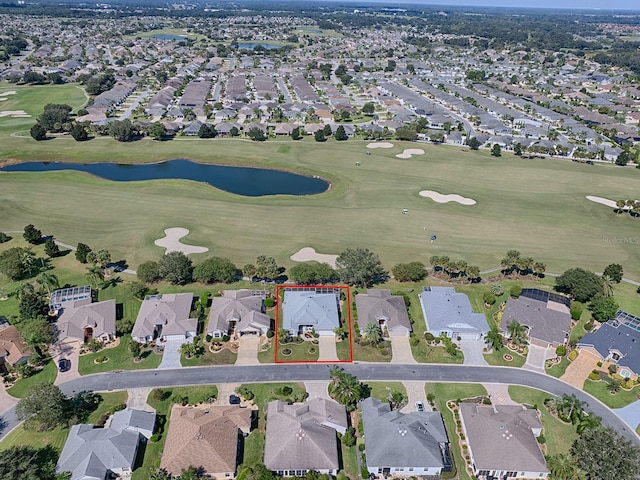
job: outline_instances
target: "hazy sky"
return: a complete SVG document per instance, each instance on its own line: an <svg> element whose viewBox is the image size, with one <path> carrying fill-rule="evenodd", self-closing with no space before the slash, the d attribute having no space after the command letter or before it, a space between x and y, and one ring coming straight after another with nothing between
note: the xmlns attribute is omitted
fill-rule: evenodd
<svg viewBox="0 0 640 480"><path fill-rule="evenodd" d="M548 8L598 9L607 9L636 10L640 11L640 0L408 0L412 3L420 3L438 5L455 5L488 6L521 7ZM395 2L387 0L391 6Z"/></svg>

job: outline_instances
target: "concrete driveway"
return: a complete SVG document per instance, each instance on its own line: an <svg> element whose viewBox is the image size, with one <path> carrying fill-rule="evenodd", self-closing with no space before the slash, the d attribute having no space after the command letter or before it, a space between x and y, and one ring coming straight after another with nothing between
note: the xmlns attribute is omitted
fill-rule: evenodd
<svg viewBox="0 0 640 480"><path fill-rule="evenodd" d="M235 389L241 385L237 383L225 383L217 385L218 391L218 396L216 400L216 404L220 406L230 406L229 399L230 395L235 395Z"/></svg>
<svg viewBox="0 0 640 480"><path fill-rule="evenodd" d="M235 364L238 365L246 365L259 364L257 356L259 347L260 339L259 335L246 335L239 338L239 345L237 358Z"/></svg>
<svg viewBox="0 0 640 480"><path fill-rule="evenodd" d="M484 339L480 339L476 340L461 340L457 342L464 356L463 365L473 365L484 366L488 365L483 354L483 350L486 346Z"/></svg>
<svg viewBox="0 0 640 480"><path fill-rule="evenodd" d="M640 424L640 400L638 400L622 408L612 410L628 424L631 428L635 430Z"/></svg>
<svg viewBox="0 0 640 480"><path fill-rule="evenodd" d="M191 338L182 338L180 339L168 339L163 343L160 344L164 346L163 356L158 369L166 369L181 368L181 355L179 350L182 344L187 343L192 343L193 339Z"/></svg>
<svg viewBox="0 0 640 480"><path fill-rule="evenodd" d="M58 385L67 381L80 378L80 375L78 370L79 364L79 353L81 345L80 340L76 340L62 343L58 343L51 347L50 351L52 358L57 370L57 375L54 384ZM64 358L70 360L70 367L68 371L64 372L60 372L58 368L58 361Z"/></svg>
<svg viewBox="0 0 640 480"><path fill-rule="evenodd" d="M525 368L543 373L545 372L545 361L547 358L547 348L543 347L530 343L528 347L528 353L526 361L523 367Z"/></svg>
<svg viewBox="0 0 640 480"><path fill-rule="evenodd" d="M415 410L415 403L420 400L424 405L426 411L433 411L426 399L425 388L425 382L417 381L404 381L402 382L406 389L408 398L407 405L400 410L403 413L409 413Z"/></svg>
<svg viewBox="0 0 640 480"><path fill-rule="evenodd" d="M496 405L521 405L516 402L512 400L508 392L508 384L488 383L484 383L483 385L486 389L492 403Z"/></svg>
<svg viewBox="0 0 640 480"><path fill-rule="evenodd" d="M4 385L0 385L0 415L14 407L18 401L18 400L7 393L4 387Z"/></svg>
<svg viewBox="0 0 640 480"><path fill-rule="evenodd" d="M585 349L581 349L576 359L571 362L560 379L582 390L582 388L586 379L591 371L597 368L597 364L600 359Z"/></svg>
<svg viewBox="0 0 640 480"><path fill-rule="evenodd" d="M335 335L325 336L318 336L319 344L319 356L318 361L335 361L339 360L337 355L336 344L336 339Z"/></svg>
<svg viewBox="0 0 640 480"><path fill-rule="evenodd" d="M390 363L395 364L415 364L417 363L412 354L411 349L409 342L409 336L391 336L390 338L392 349L392 358Z"/></svg>
<svg viewBox="0 0 640 480"><path fill-rule="evenodd" d="M329 381L308 381L304 383L308 396L308 399L314 399L318 398L323 399L330 399L328 392Z"/></svg>
<svg viewBox="0 0 640 480"><path fill-rule="evenodd" d="M126 404L128 408L133 409L150 412L155 412L154 408L147 404L147 398L153 388L136 388L127 390L128 396Z"/></svg>

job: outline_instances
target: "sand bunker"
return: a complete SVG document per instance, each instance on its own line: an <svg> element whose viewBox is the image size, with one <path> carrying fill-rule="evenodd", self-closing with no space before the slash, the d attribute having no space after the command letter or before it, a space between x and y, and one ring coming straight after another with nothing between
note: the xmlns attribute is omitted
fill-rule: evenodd
<svg viewBox="0 0 640 480"><path fill-rule="evenodd" d="M32 116L28 114L25 111L21 110L17 110L15 111L0 111L0 118L8 116L13 117L24 118L28 118Z"/></svg>
<svg viewBox="0 0 640 480"><path fill-rule="evenodd" d="M194 253L206 253L209 249L205 247L188 245L181 243L179 240L189 234L189 230L185 228L175 227L164 229L165 237L158 239L154 243L158 246L166 248L165 255L173 251L178 251L182 252L186 255Z"/></svg>
<svg viewBox="0 0 640 480"><path fill-rule="evenodd" d="M0 93L0 97L4 97L9 95L13 95L17 94L17 92L12 90L10 91L8 91Z"/></svg>
<svg viewBox="0 0 640 480"><path fill-rule="evenodd" d="M410 158L414 155L422 155L425 153L424 150L420 149L405 149L402 153L395 155L397 158L406 159Z"/></svg>
<svg viewBox="0 0 640 480"><path fill-rule="evenodd" d="M607 206L611 208L617 209L617 206L616 201L611 200L606 198L595 196L586 196L586 199L591 201L597 203Z"/></svg>
<svg viewBox="0 0 640 480"><path fill-rule="evenodd" d="M291 260L297 262L316 261L320 263L325 263L335 269L336 267L336 260L339 255L321 254L317 253L314 248L308 247L304 247L290 257Z"/></svg>
<svg viewBox="0 0 640 480"><path fill-rule="evenodd" d="M366 147L370 149L382 148L386 149L391 148L393 148L394 144L387 142L378 142L374 143L368 143Z"/></svg>
<svg viewBox="0 0 640 480"><path fill-rule="evenodd" d="M420 196L428 198L438 203L456 202L463 205L474 205L477 203L475 200L455 194L442 194L438 192L429 190L424 190L419 192Z"/></svg>

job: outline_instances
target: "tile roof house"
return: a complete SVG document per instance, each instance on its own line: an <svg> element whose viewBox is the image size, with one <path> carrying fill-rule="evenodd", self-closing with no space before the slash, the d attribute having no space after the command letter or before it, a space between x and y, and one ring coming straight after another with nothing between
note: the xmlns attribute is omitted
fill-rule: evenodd
<svg viewBox="0 0 640 480"><path fill-rule="evenodd" d="M570 299L561 295L537 289L523 289L522 293L519 298L509 298L503 313L501 325L505 330L512 321L517 321L529 328L528 336L534 344L545 347L564 344L569 335L571 322L569 310Z"/></svg>
<svg viewBox="0 0 640 480"><path fill-rule="evenodd" d="M137 424L129 422L121 422L108 428L95 428L90 424L77 424L72 426L56 467L56 473L71 472L71 480L103 480L113 474L130 474L133 468L137 453L141 435L136 429ZM148 425L152 416L155 423L155 414L146 412L142 417L135 417Z"/></svg>
<svg viewBox="0 0 640 480"><path fill-rule="evenodd" d="M217 339L227 335L231 336L235 333L240 335L253 334L259 335L266 334L272 324L269 316L265 314L264 294L244 289L242 290L226 290L222 292L222 296L213 298L208 320L208 333Z"/></svg>
<svg viewBox="0 0 640 480"><path fill-rule="evenodd" d="M179 293L177 294L164 294L147 296L142 303L132 331L132 339L140 343L147 343L157 339L173 339L188 338L196 335L197 323L197 318L189 318L193 297L193 293Z"/></svg>
<svg viewBox="0 0 640 480"><path fill-rule="evenodd" d="M366 294L362 293L356 295L356 307L358 314L358 324L362 333L364 333L364 327L369 323L379 324L383 331L386 327L390 336L408 336L412 330L411 324L408 315L405 302L403 296L391 295L390 290L380 289L369 289Z"/></svg>
<svg viewBox="0 0 640 480"><path fill-rule="evenodd" d="M24 363L28 360L32 353L30 349L24 341L15 326L10 325L7 323L2 323L0 326L0 372L6 371L6 364L13 366L17 364Z"/></svg>
<svg viewBox="0 0 640 480"><path fill-rule="evenodd" d="M236 406L218 406L196 407L175 405L172 409L166 441L160 467L175 475L179 475L183 469L187 469L191 466L202 468L207 476L219 478L231 478L235 476L237 466L242 460L238 457L240 440L243 434L248 434L251 428L253 410Z"/></svg>
<svg viewBox="0 0 640 480"><path fill-rule="evenodd" d="M547 478L549 471L537 440L542 431L542 424L536 411L516 405L494 405L488 406L472 403L460 403L460 416L462 427L468 443L468 449L474 474L478 479L510 477L543 479Z"/></svg>
<svg viewBox="0 0 640 480"><path fill-rule="evenodd" d="M58 310L58 318L56 322L57 342L63 342L69 340L78 340L86 344L93 339L106 342L116 337L116 303L114 299L101 302L91 303L91 298L79 300L65 301Z"/></svg>
<svg viewBox="0 0 640 480"><path fill-rule="evenodd" d="M603 360L609 360L620 366L619 374L627 378L640 375L640 318L626 312L619 310L613 319L601 325L596 331L587 333L578 343L579 347L593 351Z"/></svg>
<svg viewBox="0 0 640 480"><path fill-rule="evenodd" d="M338 296L334 293L318 293L314 291L298 290L286 290L284 296L284 300L282 304L283 318L282 327L288 330L292 336L296 336L313 329L318 335L334 335L334 329L340 326L338 300Z"/></svg>
<svg viewBox="0 0 640 480"><path fill-rule="evenodd" d="M484 314L474 312L467 296L462 293L457 293L453 287L425 287L419 295L427 330L435 336L445 335L456 340L457 336L463 339L477 339L482 338L489 328Z"/></svg>
<svg viewBox="0 0 640 480"><path fill-rule="evenodd" d="M340 447L337 438L336 431L345 432L347 427L347 416L343 406L327 399L316 399L303 403L287 404L278 400L269 403L267 409L267 422L264 461L265 467L281 476L301 476L310 470L336 475L340 467L338 451Z"/></svg>
<svg viewBox="0 0 640 480"><path fill-rule="evenodd" d="M382 402L370 396L361 402L362 414L365 437L366 466L370 474L418 476L429 475L439 475L443 472L451 471L452 465L449 450L449 442L442 416L437 412L412 412L405 414L398 411L392 411L388 402Z"/></svg>

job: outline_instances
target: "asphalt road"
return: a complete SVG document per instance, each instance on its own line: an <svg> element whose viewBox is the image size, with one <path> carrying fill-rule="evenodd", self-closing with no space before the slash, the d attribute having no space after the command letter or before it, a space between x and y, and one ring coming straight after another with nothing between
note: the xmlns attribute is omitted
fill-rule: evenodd
<svg viewBox="0 0 640 480"><path fill-rule="evenodd" d="M346 371L357 376L360 381L392 381L410 380L432 382L500 383L527 386L548 392L555 395L573 394L588 404L587 410L603 418L603 424L611 426L640 447L640 439L630 427L610 409L586 393L553 377L527 370L504 367L483 367L452 365L395 365L389 364L358 363L342 365ZM235 366L199 367L159 370L122 371L87 376L59 385L64 393L69 395L82 390L100 391L119 390L143 387L164 387L186 385L203 385L207 384L323 380L328 379L331 365L323 364L266 364L253 366ZM17 424L15 413L12 409L2 416L6 424L0 435L0 439Z"/></svg>

